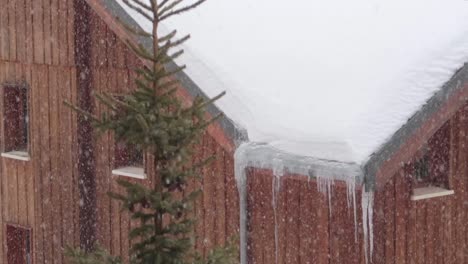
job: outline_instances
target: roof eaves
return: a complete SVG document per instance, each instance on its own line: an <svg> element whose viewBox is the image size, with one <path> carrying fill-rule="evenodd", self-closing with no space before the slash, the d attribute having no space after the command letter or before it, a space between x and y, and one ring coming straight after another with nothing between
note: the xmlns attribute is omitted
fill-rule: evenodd
<svg viewBox="0 0 468 264"><path fill-rule="evenodd" d="M444 106L451 97L458 91L464 88L464 84L468 83L468 64L465 64L462 68L457 71L450 80L423 105L420 110L415 113L403 126L394 133L392 137L375 152L371 155L369 159L363 166L365 175L364 177L364 181L366 185L366 189L371 190L375 189L377 173L383 163L392 157L392 155L402 147L418 129ZM441 126L446 122L437 125Z"/></svg>
<svg viewBox="0 0 468 264"><path fill-rule="evenodd" d="M217 121L218 123L227 135L236 145L240 145L243 142L248 141L248 134L246 130L238 125L232 120L224 115ZM100 0L106 9L106 10L112 17L117 18L126 25L132 28L138 29L142 29L136 21L127 13L123 7L114 0ZM179 71L175 75L185 89L193 99L197 96L207 99L209 98L197 84L183 71ZM152 39L149 37L136 36L136 41L148 50L152 51ZM207 106L207 110L210 115L215 116L223 112L215 105L213 104ZM170 62L165 66L169 69L173 69L178 66L174 62Z"/></svg>

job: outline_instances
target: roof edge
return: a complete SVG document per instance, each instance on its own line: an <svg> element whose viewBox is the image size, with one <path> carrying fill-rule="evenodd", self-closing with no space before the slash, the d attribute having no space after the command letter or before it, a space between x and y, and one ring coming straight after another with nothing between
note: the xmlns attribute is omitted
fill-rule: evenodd
<svg viewBox="0 0 468 264"><path fill-rule="evenodd" d="M240 145L235 154L235 167L240 171L250 167L261 169L268 169L272 170L274 175L278 177L285 175L301 175L313 179L329 181L341 181L351 183L355 185L361 185L363 182L363 172L359 164L351 162L343 162L293 154L279 149L266 143L252 142L248 142ZM237 178L242 175L236 175Z"/></svg>
<svg viewBox="0 0 468 264"><path fill-rule="evenodd" d="M99 15L102 15L101 11L99 7L103 7L110 17L106 16L107 19L103 18L106 23L108 23L109 19L113 19L115 24L113 25L108 25L115 34L125 39L128 39L144 46L148 50L152 51L152 40L150 37L134 36L125 33L123 27L118 20L135 29L142 29L134 19L125 11L123 7L114 0L86 0L89 6L93 8ZM224 114L216 121L223 131L232 141L235 149L242 143L249 140L247 131L225 115L215 104L207 105L207 111L211 116L215 116L219 114ZM181 85L192 99L198 96L206 99L210 99L197 84L183 71L180 71L174 75L180 81ZM174 62L170 62L165 66L169 69L173 69L178 66ZM122 28L120 30L116 30L117 25Z"/></svg>
<svg viewBox="0 0 468 264"><path fill-rule="evenodd" d="M411 139L416 135L420 136L418 140L422 142L426 140L442 126L447 120L447 118L454 114L468 99L468 92L463 92L468 89L468 63L465 63L452 77L452 78L443 85L441 89L434 94L403 126L394 133L392 137L370 156L369 160L362 166L365 173L364 180L367 190L372 190L381 185L377 183L379 171L383 165L391 160L407 143ZM396 169L384 172L391 175L382 178L390 177L396 173ZM428 125L429 131L419 131L423 125ZM408 156L410 152L405 155Z"/></svg>

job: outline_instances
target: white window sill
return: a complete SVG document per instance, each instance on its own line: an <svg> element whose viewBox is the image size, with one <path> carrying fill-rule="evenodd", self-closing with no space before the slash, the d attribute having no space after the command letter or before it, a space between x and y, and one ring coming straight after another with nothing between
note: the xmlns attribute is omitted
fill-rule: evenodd
<svg viewBox="0 0 468 264"><path fill-rule="evenodd" d="M29 153L28 152L20 151L13 151L9 152L5 152L1 153L1 155L2 157L7 158L24 161L29 161L30 159Z"/></svg>
<svg viewBox="0 0 468 264"><path fill-rule="evenodd" d="M423 187L425 188L420 188L414 189L413 194L411 197L411 200L414 201L439 197L445 196L452 195L454 194L454 190L448 190L443 188L437 187Z"/></svg>
<svg viewBox="0 0 468 264"><path fill-rule="evenodd" d="M130 166L126 167L122 167L117 169L112 170L112 173L113 175L122 176L140 179L146 179L146 175L143 167L139 167Z"/></svg>

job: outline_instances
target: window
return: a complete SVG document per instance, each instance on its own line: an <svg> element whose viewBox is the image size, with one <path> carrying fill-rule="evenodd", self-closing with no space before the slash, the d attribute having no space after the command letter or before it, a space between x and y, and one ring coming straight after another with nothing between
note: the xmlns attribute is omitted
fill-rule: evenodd
<svg viewBox="0 0 468 264"><path fill-rule="evenodd" d="M7 225L6 231L7 247L7 264L32 264L32 253L31 247L32 243L31 234L31 230L26 228L19 227L14 225Z"/></svg>
<svg viewBox="0 0 468 264"><path fill-rule="evenodd" d="M124 142L115 141L114 146L114 167L115 169L111 172L115 175L125 176L134 178L143 179L147 178L144 172L144 157L143 152L135 147ZM125 113L120 112L116 114L115 118L117 118ZM124 96L117 96L117 99L124 100Z"/></svg>
<svg viewBox="0 0 468 264"><path fill-rule="evenodd" d="M420 187L431 186L433 182L430 171L431 163L428 152L425 150L423 155L422 153L422 157L414 161L413 187Z"/></svg>
<svg viewBox="0 0 468 264"><path fill-rule="evenodd" d="M142 179L146 178L144 171L144 163L143 152L137 149L133 146L126 144L122 142L116 142L114 150L114 165L115 169L111 172L115 175L125 176L130 177Z"/></svg>
<svg viewBox="0 0 468 264"><path fill-rule="evenodd" d="M418 200L453 194L453 190L450 190L450 184L449 180L450 170L450 123L447 122L428 140L427 145L423 147L410 165L410 175L412 183L413 194L411 198L413 200Z"/></svg>
<svg viewBox="0 0 468 264"><path fill-rule="evenodd" d="M28 90L25 85L5 85L3 88L3 107L4 147L2 155L8 157L15 156L23 160L29 157L28 152L29 134L28 94Z"/></svg>

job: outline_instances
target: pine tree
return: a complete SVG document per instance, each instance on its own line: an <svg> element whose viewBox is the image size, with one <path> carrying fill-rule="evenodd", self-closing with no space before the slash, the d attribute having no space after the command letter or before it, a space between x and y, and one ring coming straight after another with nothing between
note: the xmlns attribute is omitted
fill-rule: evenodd
<svg viewBox="0 0 468 264"><path fill-rule="evenodd" d="M153 24L152 32L147 32L124 25L126 29L136 36L151 37L154 43L151 52L141 45L135 45L128 40L127 45L150 66L137 69L136 90L128 95L122 96L106 93L95 94L96 98L109 109L99 116L81 110L75 106L71 107L92 120L93 125L99 132L113 132L116 140L132 146L148 155L154 163L155 175L154 185L149 187L123 180L117 181L125 190L124 194L118 193L109 193L112 199L118 199L122 204L122 208L129 211L132 219L136 220L141 224L130 231L130 238L132 242L131 253L131 263L141 264L146 263L170 264L191 263L229 264L238 262L237 249L233 246L215 249L204 259L193 250L193 231L195 219L191 219L188 214L192 209L191 205L200 193L200 189L177 196L177 192L187 191L186 186L191 178L199 179L199 170L213 159L203 160L195 164L191 163L194 144L199 144L200 139L206 128L220 116L208 119L204 108L224 95L220 94L207 102L198 96L190 106L184 106L175 94L179 84L174 74L183 70L185 66L169 70L164 65L182 55L183 50L177 50L178 46L188 40L189 36L178 38L175 30L164 36L158 36L158 26L160 22L190 10L206 1L200 0L183 7L184 0L122 0L127 5ZM86 252L79 250L69 250L67 254L73 263L121 263L120 258L111 256L104 250L98 248L92 252Z"/></svg>

